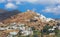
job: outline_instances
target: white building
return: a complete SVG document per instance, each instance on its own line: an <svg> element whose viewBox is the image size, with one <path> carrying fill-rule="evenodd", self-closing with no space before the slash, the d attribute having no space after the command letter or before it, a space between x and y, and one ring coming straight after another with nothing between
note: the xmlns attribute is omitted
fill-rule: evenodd
<svg viewBox="0 0 60 37"><path fill-rule="evenodd" d="M47 30L51 31L54 31L56 29L53 28L51 28Z"/></svg>
<svg viewBox="0 0 60 37"><path fill-rule="evenodd" d="M19 33L17 32L13 31L15 32L10 32L10 35L17 35Z"/></svg>
<svg viewBox="0 0 60 37"><path fill-rule="evenodd" d="M0 30L6 30L6 28L1 28L0 26Z"/></svg>
<svg viewBox="0 0 60 37"><path fill-rule="evenodd" d="M59 31L60 30L60 26L58 26Z"/></svg>
<svg viewBox="0 0 60 37"><path fill-rule="evenodd" d="M17 35L19 33L14 31L12 33L11 31L7 37L12 37Z"/></svg>
<svg viewBox="0 0 60 37"><path fill-rule="evenodd" d="M46 17L42 15L41 14L40 18L42 22L45 22L46 21Z"/></svg>
<svg viewBox="0 0 60 37"><path fill-rule="evenodd" d="M20 32L24 35L22 36L32 35L33 33L33 31L23 30L25 31Z"/></svg>
<svg viewBox="0 0 60 37"><path fill-rule="evenodd" d="M57 26L53 26L54 29L58 27Z"/></svg>
<svg viewBox="0 0 60 37"><path fill-rule="evenodd" d="M46 21L47 22L52 21L50 20L54 21L55 21L55 20L51 18L47 18Z"/></svg>

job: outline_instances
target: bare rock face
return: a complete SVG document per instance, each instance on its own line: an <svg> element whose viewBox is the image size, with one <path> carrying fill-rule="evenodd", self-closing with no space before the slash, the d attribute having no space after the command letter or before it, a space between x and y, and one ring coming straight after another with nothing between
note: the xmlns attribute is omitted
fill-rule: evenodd
<svg viewBox="0 0 60 37"><path fill-rule="evenodd" d="M1 14L2 17L0 17L1 19L3 20L3 22L5 22L8 23L8 20L9 22L20 22L20 21L23 22L25 20L33 18L34 16L36 16L36 13L32 12L32 11L27 11L28 12L21 13L17 11L6 12L6 13ZM4 18L2 19L2 18ZM4 19L4 20L3 19ZM9 20L10 20L10 21Z"/></svg>

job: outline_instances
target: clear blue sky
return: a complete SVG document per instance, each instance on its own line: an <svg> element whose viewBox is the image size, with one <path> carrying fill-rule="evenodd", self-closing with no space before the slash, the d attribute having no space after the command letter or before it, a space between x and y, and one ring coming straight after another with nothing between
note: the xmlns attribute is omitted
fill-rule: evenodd
<svg viewBox="0 0 60 37"><path fill-rule="evenodd" d="M31 10L33 10L38 13L42 14L47 17L52 18L60 18L60 2L57 0L44 0L46 1L42 0L0 0L0 7L1 9L12 10L16 9L21 11L24 12L28 9Z"/></svg>

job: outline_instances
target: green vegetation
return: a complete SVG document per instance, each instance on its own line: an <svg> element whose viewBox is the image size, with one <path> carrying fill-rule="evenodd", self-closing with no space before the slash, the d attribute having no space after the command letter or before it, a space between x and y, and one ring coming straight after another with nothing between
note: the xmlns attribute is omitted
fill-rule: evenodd
<svg viewBox="0 0 60 37"><path fill-rule="evenodd" d="M48 29L53 27L51 26L50 26L47 24L43 29L42 31L41 29L41 33L44 34L49 34L49 33Z"/></svg>
<svg viewBox="0 0 60 37"><path fill-rule="evenodd" d="M41 32L39 30L35 30L34 32L33 30L33 37L40 37L41 36Z"/></svg>
<svg viewBox="0 0 60 37"><path fill-rule="evenodd" d="M58 32L56 35L56 37L60 37L60 30L56 31Z"/></svg>
<svg viewBox="0 0 60 37"><path fill-rule="evenodd" d="M31 27L34 32L35 28L36 27Z"/></svg>

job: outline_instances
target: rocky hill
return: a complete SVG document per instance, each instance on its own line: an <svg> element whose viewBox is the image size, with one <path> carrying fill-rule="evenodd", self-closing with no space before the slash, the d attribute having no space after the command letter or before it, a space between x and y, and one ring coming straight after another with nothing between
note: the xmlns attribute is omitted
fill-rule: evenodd
<svg viewBox="0 0 60 37"><path fill-rule="evenodd" d="M10 22L11 23L15 23L13 22L17 23L21 23L25 24L30 27L33 27L40 30L47 24L51 25L51 26L56 24L55 20L51 18L47 18L41 14L39 14L33 11L29 10L25 11L27 12L22 12L22 13L16 10L12 11L6 12L0 14L0 26L8 26ZM2 24L4 25L1 25Z"/></svg>

